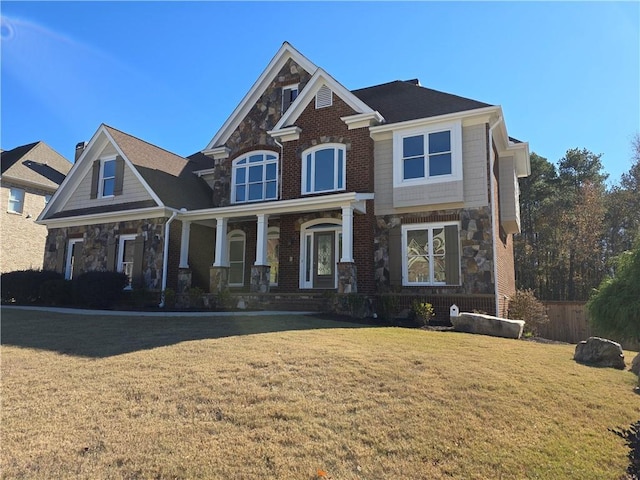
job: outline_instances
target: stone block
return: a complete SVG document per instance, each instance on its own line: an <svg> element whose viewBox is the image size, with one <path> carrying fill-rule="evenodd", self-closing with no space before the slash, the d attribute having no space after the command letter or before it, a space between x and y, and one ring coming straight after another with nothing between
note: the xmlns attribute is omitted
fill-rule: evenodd
<svg viewBox="0 0 640 480"><path fill-rule="evenodd" d="M513 320L481 314L463 312L456 317L450 317L451 322L455 330L461 332L486 335L507 338L519 339L522 335L525 322L522 320Z"/></svg>

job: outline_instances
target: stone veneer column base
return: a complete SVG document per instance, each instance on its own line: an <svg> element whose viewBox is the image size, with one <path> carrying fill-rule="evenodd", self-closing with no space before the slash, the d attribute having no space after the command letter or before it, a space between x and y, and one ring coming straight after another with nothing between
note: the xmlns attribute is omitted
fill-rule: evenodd
<svg viewBox="0 0 640 480"><path fill-rule="evenodd" d="M357 268L355 263L351 262L338 262L337 266L338 270L338 293L342 294L357 293Z"/></svg>
<svg viewBox="0 0 640 480"><path fill-rule="evenodd" d="M179 268L178 273L178 283L177 281L178 289L178 293L185 293L191 288L192 282L192 271L188 268Z"/></svg>
<svg viewBox="0 0 640 480"><path fill-rule="evenodd" d="M210 293L219 293L228 290L228 285L229 267L225 267L211 266L210 269Z"/></svg>
<svg viewBox="0 0 640 480"><path fill-rule="evenodd" d="M250 292L265 293L269 293L270 289L270 265L254 265L251 269L251 277Z"/></svg>

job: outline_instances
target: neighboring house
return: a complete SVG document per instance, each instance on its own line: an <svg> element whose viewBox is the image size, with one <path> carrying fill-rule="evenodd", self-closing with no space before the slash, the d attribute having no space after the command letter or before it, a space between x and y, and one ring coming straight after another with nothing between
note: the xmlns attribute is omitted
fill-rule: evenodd
<svg viewBox="0 0 640 480"><path fill-rule="evenodd" d="M0 272L30 269L41 269L43 265L43 254L47 231L46 227L36 224L36 220L73 165L45 143L40 141L1 152L0 200L2 207L0 211L1 252L0 257Z"/></svg>
<svg viewBox="0 0 640 480"><path fill-rule="evenodd" d="M157 290L165 285L182 290L192 285L214 293L224 290L281 294L356 293L373 298L389 292L441 297L464 308L504 314L508 298L515 291L512 234L519 231L518 178L530 174L528 144L508 137L501 107L422 87L417 80L398 81L351 91L285 42L232 114L203 150L185 159L102 124L39 220L49 228L45 265L72 276L75 270L125 270L134 284Z"/></svg>

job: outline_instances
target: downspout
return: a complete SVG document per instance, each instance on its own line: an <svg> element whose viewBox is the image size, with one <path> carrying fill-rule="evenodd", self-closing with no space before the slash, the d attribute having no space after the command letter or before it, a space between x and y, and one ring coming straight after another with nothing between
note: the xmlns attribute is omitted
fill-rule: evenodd
<svg viewBox="0 0 640 480"><path fill-rule="evenodd" d="M279 179L279 195L278 199L282 201L282 176L283 170L282 166L283 158L283 145L274 137L272 137L276 145L280 146L280 156L278 173Z"/></svg>
<svg viewBox="0 0 640 480"><path fill-rule="evenodd" d="M489 146L489 167L490 191L491 213L493 257L494 281L495 308L496 316L500 316L499 305L498 280L497 247L497 239L496 235L497 231L497 222L496 217L498 212L493 213L496 206L495 200L494 181L494 177L493 173L495 160L493 146L493 129L500 124L504 120L500 115L489 129Z"/></svg>
<svg viewBox="0 0 640 480"><path fill-rule="evenodd" d="M163 265L162 280L161 301L158 307L163 309L165 306L165 293L167 281L168 262L169 246L169 235L170 225L177 215L179 213L175 210L165 224L165 230L163 252Z"/></svg>

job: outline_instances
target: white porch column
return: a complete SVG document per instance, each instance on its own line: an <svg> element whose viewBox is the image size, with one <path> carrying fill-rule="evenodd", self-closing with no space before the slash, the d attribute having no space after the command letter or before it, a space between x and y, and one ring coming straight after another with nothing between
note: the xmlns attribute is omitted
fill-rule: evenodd
<svg viewBox="0 0 640 480"><path fill-rule="evenodd" d="M342 256L339 262L353 262L353 205L342 206Z"/></svg>
<svg viewBox="0 0 640 480"><path fill-rule="evenodd" d="M256 259L254 265L268 265L267 260L267 249L268 227L268 215L264 214L257 214L257 230L256 253Z"/></svg>
<svg viewBox="0 0 640 480"><path fill-rule="evenodd" d="M224 217L218 217L216 220L216 237L215 254L213 266L216 267L228 266L227 243L227 228L228 218Z"/></svg>
<svg viewBox="0 0 640 480"><path fill-rule="evenodd" d="M181 237L180 252L180 259L179 268L189 268L188 262L188 258L190 235L190 228L191 222L182 220L182 225Z"/></svg>

